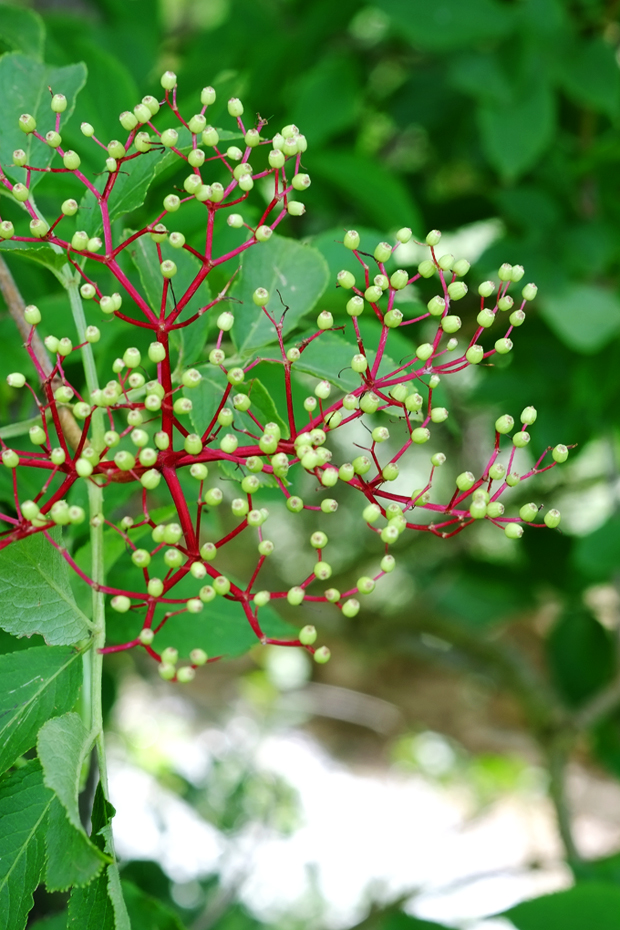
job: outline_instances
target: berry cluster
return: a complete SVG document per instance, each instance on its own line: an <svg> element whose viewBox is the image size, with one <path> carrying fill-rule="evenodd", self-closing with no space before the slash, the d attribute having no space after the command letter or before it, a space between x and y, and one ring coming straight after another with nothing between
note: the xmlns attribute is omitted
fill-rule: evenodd
<svg viewBox="0 0 620 930"><path fill-rule="evenodd" d="M51 97L56 126L42 135L29 113L20 116L20 129L55 150L63 165L49 169L72 175L99 211L101 236L78 229L63 239L63 223L83 209L74 198L63 201L58 219L49 224L36 208L29 189L32 168L23 149L14 152L14 164L26 170L26 183L13 183L2 173L0 181L30 216L29 235L18 235L11 221L0 221L0 237L26 243L41 239L65 258L80 286L73 299L95 303L103 319L117 319L153 333L146 355L133 345L123 349L105 386L99 385L91 348L102 336L97 324L85 326L77 346L66 336L46 336L47 365L37 330L42 315L35 305L25 307L26 348L39 376L40 390L17 371L8 375L8 385L29 390L41 418L28 433L35 450L2 447L2 462L13 474L15 513L0 514L6 528L0 535L0 548L41 532L86 584L107 595L113 611L135 615L135 636L120 646L107 646L103 652L141 647L158 662L162 678L189 682L197 667L219 658L194 648L180 666L176 648L157 649L157 633L178 614L209 614L209 603L220 597L237 603L261 642L305 647L319 663L329 660L328 647L315 648L316 628L306 624L295 639L273 639L262 631L259 610L280 597L295 607L305 602L330 602L350 619L360 611L359 596L372 592L378 579L396 567L390 549L406 530L426 531L445 539L478 520L488 520L514 540L523 534L523 523L556 528L561 516L552 509L536 524L539 506L529 502L514 516L504 515L503 491L567 458L567 446L547 449L523 475L514 470L516 451L528 445L537 410L525 407L519 430L507 413L496 420L494 446L480 475L463 471L446 503L434 500L433 479L447 456L433 449L426 486L403 492L398 470L410 449L435 442L434 428L448 419L448 409L435 404L432 395L443 377L512 350L511 332L525 321L525 305L537 295L533 283L523 286L519 307L507 291L524 276L521 266L501 266L498 289L490 280L481 284L477 327L465 347L455 338L462 322L451 306L467 294L468 261L436 252L441 233L433 231L425 238L431 254L411 277L406 270L386 271L386 262L413 236L409 228L397 231L394 244L379 242L372 255L362 251L359 233L348 230L343 241L359 262L359 280L348 269L337 274L337 286L351 293L346 303L358 350L345 362L359 377L359 385L346 394L324 379L297 405L295 367L310 344L335 327L333 315L324 310L318 314L315 330L287 346L275 296L260 286L253 293L255 313L266 317L276 332L285 416L278 422L262 422L252 403L252 383L245 380L261 358L237 359L229 341L235 318L228 290L245 252L268 241L285 217L303 215L304 205L293 197L311 184L300 163L308 142L293 124L266 140L263 119L247 130L240 100L227 101L241 147L221 143L234 136L207 123L207 112L217 97L212 87L202 89L200 111L186 121L177 107L175 74L166 71L161 80L166 100L148 96L119 119L127 140L101 143L90 124L82 123L82 133L105 152L103 174L93 183L80 169L80 155L62 147L61 116L68 104L61 93ZM261 570L275 546L264 533L270 512L261 505L261 489L278 486L291 515L306 510L329 522L339 505L333 496L305 503L298 490L309 475L319 493L344 485L361 492L361 517L385 549L377 575L360 577L352 589L321 588L333 572L325 557L328 535L318 527L309 537L316 561L310 574L289 590L266 591L259 584ZM82 480L101 485L132 481L140 492L142 516L111 521L102 513L89 514L92 525L108 525L123 539L140 580L133 591L93 581L51 530L86 520L83 508L67 503L70 488ZM110 219L110 202L129 167L168 150L188 172L149 224L122 239ZM172 364L176 331L190 329L206 313L218 329L207 360L223 384L211 422L199 432L194 430L192 392L205 388L201 369ZM123 265L123 251L143 237L155 243L161 275L157 303L143 295ZM250 578L239 584L217 569L222 548L242 534L255 537L258 557ZM213 479L221 465L236 469L239 492L229 503L235 527L218 538L203 516L223 503L225 494ZM390 332L401 327L437 322L432 339L417 345L412 357L395 366L388 356ZM400 291L419 279L437 277L439 293L429 301L425 312L409 320L395 305ZM196 248L170 226L176 212L196 202L204 210L205 244ZM361 420L369 432L368 447L338 463L340 444L330 450L332 435ZM257 224L251 227L238 211L259 178L271 178L273 195ZM229 263L233 266L227 285L209 303L183 315L209 273ZM178 262L164 256L163 245L198 258L200 269L182 295L173 291ZM246 233L239 245L218 256L213 227L219 211L227 211L227 226ZM82 349L89 393L85 398L65 375L65 358ZM19 470L24 465L46 475L39 492L32 500L21 499ZM359 316L372 313L381 324L379 341L371 348L362 337ZM154 502L173 506L174 518L159 523L153 515ZM155 118L168 107L178 128L156 129ZM488 329L504 320L503 333L489 348L482 344ZM194 597L175 597L178 584L189 577L195 581ZM115 281L119 291L103 293L98 278ZM183 485L189 473L196 491L189 498ZM510 445L505 464L499 461L502 443ZM149 532L152 543L139 546Z"/></svg>

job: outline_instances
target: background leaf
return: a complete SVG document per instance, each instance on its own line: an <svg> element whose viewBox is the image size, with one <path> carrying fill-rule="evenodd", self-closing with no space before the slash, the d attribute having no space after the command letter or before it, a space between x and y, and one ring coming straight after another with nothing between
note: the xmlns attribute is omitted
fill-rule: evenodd
<svg viewBox="0 0 620 930"><path fill-rule="evenodd" d="M39 882L44 860L43 825L54 794L43 785L41 768L37 760L33 760L0 780L0 820L2 827L0 834L0 911L3 921L3 930L24 930L28 913L33 905L32 894Z"/></svg>
<svg viewBox="0 0 620 930"><path fill-rule="evenodd" d="M620 910L620 889L610 885L588 883L579 885L566 891L543 896L536 899L524 902L507 911L503 915L513 922L517 930L549 930L556 927L566 930L607 930L617 930Z"/></svg>
<svg viewBox="0 0 620 930"><path fill-rule="evenodd" d="M289 307L284 320L283 334L287 335L297 326L303 317L313 309L328 284L328 267L322 255L314 248L274 235L269 241L246 252L243 257L241 274L231 293L241 304L235 307L235 324L231 332L240 356L247 357L258 349L277 341L275 330L262 309L254 304L252 296L256 288L265 287L271 295L267 310L279 321L285 306Z"/></svg>
<svg viewBox="0 0 620 930"><path fill-rule="evenodd" d="M77 607L70 586L67 564L57 550L45 538L42 533L36 533L0 551L0 626L8 632L20 636L29 636L35 633L42 634L49 645L71 644L86 638L89 630L89 621ZM62 536L58 528L51 532L59 542Z"/></svg>
<svg viewBox="0 0 620 930"><path fill-rule="evenodd" d="M11 49L22 53L40 61L42 58L44 38L44 26L40 16L32 10L25 8L17 8L4 5L0 9L0 40Z"/></svg>
<svg viewBox="0 0 620 930"><path fill-rule="evenodd" d="M594 284L571 285L563 291L545 296L541 302L541 314L552 330L567 346L575 351L586 354L592 354L598 351L620 332L620 298L608 289Z"/></svg>
<svg viewBox="0 0 620 930"><path fill-rule="evenodd" d="M0 694L0 771L4 771L23 753L35 744L37 733L45 721L68 711L76 701L80 690L82 655L71 648L60 647L35 647L0 657L0 679L2 683Z"/></svg>

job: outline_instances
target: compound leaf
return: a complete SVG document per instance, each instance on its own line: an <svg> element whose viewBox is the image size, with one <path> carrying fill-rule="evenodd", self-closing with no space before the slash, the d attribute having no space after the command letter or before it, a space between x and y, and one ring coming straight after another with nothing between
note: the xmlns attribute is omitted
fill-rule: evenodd
<svg viewBox="0 0 620 930"><path fill-rule="evenodd" d="M43 826L54 795L43 784L41 766L37 760L32 760L0 781L0 820L2 827L0 834L0 911L3 921L3 930L24 930L28 913L33 906L32 894L39 883L44 861Z"/></svg>
<svg viewBox="0 0 620 930"><path fill-rule="evenodd" d="M0 551L0 627L8 632L18 636L29 636L36 633L41 634L49 645L62 645L75 643L87 636L91 623L77 606L70 587L68 566L58 551L45 537L43 533L36 533L10 545ZM53 530L50 535L58 543L61 539L60 530Z"/></svg>
<svg viewBox="0 0 620 930"><path fill-rule="evenodd" d="M0 771L4 771L23 753L35 744L38 731L48 718L61 715L72 707L78 697L81 680L81 654L75 650L67 647L50 647L40 646L0 657L0 679L2 683L0 694Z"/></svg>

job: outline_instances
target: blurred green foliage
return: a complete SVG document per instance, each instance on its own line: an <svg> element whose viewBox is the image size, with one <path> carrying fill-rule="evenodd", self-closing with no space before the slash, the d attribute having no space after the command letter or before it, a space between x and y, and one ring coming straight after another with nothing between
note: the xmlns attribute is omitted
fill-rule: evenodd
<svg viewBox="0 0 620 930"><path fill-rule="evenodd" d="M415 583L415 608L384 605L350 626L333 627L370 663L391 653L437 658L422 634L434 630L465 660L461 667L481 671L498 686L515 687L509 660L491 660L485 643L541 603L555 603L557 616L544 646L548 658L540 700L553 716L548 693L568 715L618 677L614 636L582 601L590 586L616 584L620 562L620 521L617 515L618 402L620 395L620 203L617 166L620 155L620 24L616 5L597 0L378 0L370 6L351 0L163 0L157 5L136 0L65 1L4 4L0 10L0 50L32 55L56 70L84 61L89 78L64 135L91 168L78 123L90 120L102 139L116 136L119 113L153 90L164 67L175 68L186 101L209 82L218 90L220 111L229 95L241 96L249 112L258 109L276 125L295 120L311 142L303 166L314 179L298 229L322 251L332 274L345 264L334 246L349 225L360 228L369 247L404 223L422 237L431 226L450 231L501 220L502 234L474 256L472 280L483 281L503 261L522 263L539 288L539 300L516 336L516 351L445 399L453 414L448 455L465 467L478 460L481 431L467 431L473 413L488 425L497 414L535 403L540 413L535 432L538 453L557 440L576 445L575 465L538 483L537 494L554 503L563 498L580 517L576 533L526 533L516 552L488 543L482 532L446 544L424 534L401 549L399 584L407 591L407 572ZM617 870L595 873L601 883L519 906L508 913L517 927L529 930L560 924L568 930L617 929ZM14 259L10 267L27 297L41 307L49 332L63 313L49 269ZM620 776L620 716L610 714L592 729L592 749L612 772ZM352 540L344 517L338 542L343 579L367 556L363 539ZM152 927L176 927L173 903L162 884L130 867L127 878L162 899L167 916ZM381 930L435 926L386 911L363 925ZM2 384L0 402L9 421L30 415L27 402ZM19 352L19 339L8 316L1 314L0 339L7 354ZM228 930L258 926L244 911L232 910L216 927ZM548 719L523 701L528 724L542 741ZM343 302L332 287L322 300L344 320ZM161 200L165 175L151 186L148 202ZM412 300L428 300L433 285L423 281ZM12 148L7 121L0 129L0 149ZM114 341L104 333L102 344L113 359ZM601 509L591 495L596 488L606 497ZM0 492L11 494L4 474ZM53 195L65 195L59 179ZM517 487L513 502L525 503ZM46 209L45 184L39 202ZM411 349L403 336L403 357Z"/></svg>

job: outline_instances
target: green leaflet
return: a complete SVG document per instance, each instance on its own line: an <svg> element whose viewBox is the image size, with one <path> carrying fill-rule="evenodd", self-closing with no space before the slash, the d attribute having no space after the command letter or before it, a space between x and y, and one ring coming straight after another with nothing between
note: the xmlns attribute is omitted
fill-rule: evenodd
<svg viewBox="0 0 620 930"><path fill-rule="evenodd" d="M66 254L54 251L49 245L45 244L38 245L32 242L26 243L13 240L5 240L0 243L0 252L7 252L40 265L49 269L62 284L67 280L61 270L67 266Z"/></svg>
<svg viewBox="0 0 620 930"><path fill-rule="evenodd" d="M24 930L28 913L33 905L32 893L39 883L44 861L43 825L54 795L43 784L41 766L37 760L32 760L0 781L0 820L2 827L0 834L0 912L3 922L3 930Z"/></svg>
<svg viewBox="0 0 620 930"><path fill-rule="evenodd" d="M520 930L550 930L555 927L565 930L617 930L620 910L620 890L615 885L592 882L588 882L558 893L545 895L519 904L503 914Z"/></svg>
<svg viewBox="0 0 620 930"><path fill-rule="evenodd" d="M582 354L594 354L615 338L620 330L620 301L615 291L597 284L571 284L555 295L546 296L541 307L541 315L554 333L570 348Z"/></svg>
<svg viewBox="0 0 620 930"><path fill-rule="evenodd" d="M184 926L175 913L155 898L147 894L131 882L122 881L122 889L131 921L132 930L178 930L184 930Z"/></svg>
<svg viewBox="0 0 620 930"><path fill-rule="evenodd" d="M300 359L294 363L293 370L313 375L318 378L327 380L344 391L352 390L359 387L362 382L361 377L349 367L350 359L359 351L357 345L348 341L338 333L326 332L319 337L313 340L303 351ZM384 353L377 373L384 377L399 367L391 358ZM373 350L367 350L369 366L373 364L376 354Z"/></svg>
<svg viewBox="0 0 620 930"><path fill-rule="evenodd" d="M73 112L76 97L86 80L86 66L82 63L57 68L45 65L20 53L9 53L0 58L0 97L3 101L3 130L0 136L0 162L6 174L12 181L26 183L26 169L12 166L13 150L20 148L27 152L29 166L46 168L54 157L61 164L53 149L30 135L26 135L19 129L18 118L23 112L32 114L37 121L37 129L43 133L54 126L50 109L48 85L56 93L62 93L67 97L68 105L61 117L60 132ZM32 172L31 190L45 177L45 172ZM23 226L27 227L26 213Z"/></svg>
<svg viewBox="0 0 620 930"><path fill-rule="evenodd" d="M78 697L81 681L81 653L65 646L51 647L40 646L0 657L0 678L2 685L0 692L0 771L4 771L24 752L35 744L38 730L49 718L63 714L71 708Z"/></svg>
<svg viewBox="0 0 620 930"><path fill-rule="evenodd" d="M86 638L91 625L89 620L77 607L70 587L68 566L60 554L41 533L36 533L7 547L0 552L0 626L8 632L18 636L29 636L35 633L42 634L49 645L71 644ZM62 539L59 529L50 533L58 542Z"/></svg>
<svg viewBox="0 0 620 930"><path fill-rule="evenodd" d="M99 875L85 887L73 889L69 902L67 930L81 930L92 927L98 930L131 930L131 925L122 893L117 863L113 860ZM93 842L101 851L111 855L112 851L110 822L115 812L111 804L105 800L100 782L95 794L91 819L91 834Z"/></svg>
<svg viewBox="0 0 620 930"><path fill-rule="evenodd" d="M81 824L78 806L79 781L84 761L91 747L89 736L79 716L73 712L48 721L40 730L37 741L38 754L43 768L45 785L56 793L56 803L51 807L46 842L48 858L46 873L46 883L49 890L64 890L71 886L88 883L110 859L89 840Z"/></svg>
<svg viewBox="0 0 620 930"><path fill-rule="evenodd" d="M263 310L254 304L252 296L256 288L264 287L271 293L267 310L278 321L288 306L282 330L285 336L296 328L304 316L312 310L327 286L329 278L328 266L321 254L314 248L275 235L267 242L253 247L244 253L240 277L232 288L232 295L242 303L235 307L235 322L231 334L240 355L247 358L261 348L277 341L275 329Z"/></svg>

